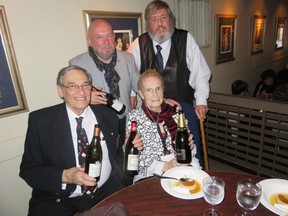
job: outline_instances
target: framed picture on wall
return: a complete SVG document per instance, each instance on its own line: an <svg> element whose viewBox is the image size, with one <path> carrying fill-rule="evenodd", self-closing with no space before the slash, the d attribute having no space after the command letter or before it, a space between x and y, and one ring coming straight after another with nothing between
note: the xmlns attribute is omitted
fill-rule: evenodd
<svg viewBox="0 0 288 216"><path fill-rule="evenodd" d="M251 46L251 54L257 54L255 53L263 52L264 48L264 40L265 32L266 16L254 15L252 18L252 32L251 41L252 39Z"/></svg>
<svg viewBox="0 0 288 216"><path fill-rule="evenodd" d="M141 34L142 34L142 14L140 13L117 12L101 11L96 11L84 10L83 12L85 25L85 29L86 33L89 26L91 22L98 19L102 19L106 20L110 23L112 24L116 38L116 47L117 45L117 39L120 44L122 39L123 48L121 49L126 50L128 46L129 47L131 42L135 39Z"/></svg>
<svg viewBox="0 0 288 216"><path fill-rule="evenodd" d="M216 39L217 43L216 56L216 64L217 64L233 60L235 59L234 54L234 47L236 32L235 33L236 25L236 15L217 15L217 20Z"/></svg>
<svg viewBox="0 0 288 216"><path fill-rule="evenodd" d="M126 51L130 48L129 47L133 40L133 37L132 30L114 30L116 43L116 49L119 50Z"/></svg>
<svg viewBox="0 0 288 216"><path fill-rule="evenodd" d="M20 76L19 70L17 64L16 57L14 51L7 20L4 6L0 6L0 117L2 117L14 114L21 112L28 111L28 108Z"/></svg>
<svg viewBox="0 0 288 216"><path fill-rule="evenodd" d="M282 49L284 46L284 36L286 21L286 17L279 17L277 18L276 18L275 35L275 50Z"/></svg>

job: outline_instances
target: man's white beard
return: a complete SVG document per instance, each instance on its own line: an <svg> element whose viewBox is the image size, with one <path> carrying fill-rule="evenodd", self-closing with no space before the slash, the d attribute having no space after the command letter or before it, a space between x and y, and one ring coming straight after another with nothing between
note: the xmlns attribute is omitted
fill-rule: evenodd
<svg viewBox="0 0 288 216"><path fill-rule="evenodd" d="M172 35L175 29L176 28L173 28L171 27L170 31L165 34L164 36L160 36L160 37L153 34L149 31L148 33L149 35L152 39L153 40L160 44L164 43L166 41L171 38Z"/></svg>

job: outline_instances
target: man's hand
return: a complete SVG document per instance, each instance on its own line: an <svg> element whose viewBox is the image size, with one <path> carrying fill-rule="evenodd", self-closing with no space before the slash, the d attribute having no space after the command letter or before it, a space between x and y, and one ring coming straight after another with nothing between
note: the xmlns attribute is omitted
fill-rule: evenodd
<svg viewBox="0 0 288 216"><path fill-rule="evenodd" d="M164 99L164 102L170 105L171 106L175 106L175 104L178 108L179 106L179 109L182 109L181 105L176 101L172 99Z"/></svg>
<svg viewBox="0 0 288 216"><path fill-rule="evenodd" d="M132 96L130 98L130 102L133 110L134 109L137 107L137 96Z"/></svg>
<svg viewBox="0 0 288 216"><path fill-rule="evenodd" d="M206 105L196 105L195 107L195 111L198 118L200 120L204 121L206 117L206 115L208 111L208 106Z"/></svg>
<svg viewBox="0 0 288 216"><path fill-rule="evenodd" d="M101 87L96 87L98 88L92 87L91 95L91 99L90 103L94 105L98 104L102 104L106 105L107 104L107 100L105 96L106 94L105 92L101 92L101 91L103 88ZM100 90L100 91L96 91L98 90L96 89Z"/></svg>
<svg viewBox="0 0 288 216"><path fill-rule="evenodd" d="M97 183L95 178L90 176L85 173L84 172L84 168L82 168L72 167L72 168L64 170L62 174L62 183L73 184L80 185L95 186L96 184Z"/></svg>

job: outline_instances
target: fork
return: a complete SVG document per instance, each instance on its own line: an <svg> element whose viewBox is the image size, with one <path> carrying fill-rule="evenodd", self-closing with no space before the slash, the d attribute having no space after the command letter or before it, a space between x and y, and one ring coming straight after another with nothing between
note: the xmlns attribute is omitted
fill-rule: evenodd
<svg viewBox="0 0 288 216"><path fill-rule="evenodd" d="M154 176L160 179L172 179L182 182L190 182L194 180L191 178L185 177L179 178L166 176L155 174L153 174Z"/></svg>

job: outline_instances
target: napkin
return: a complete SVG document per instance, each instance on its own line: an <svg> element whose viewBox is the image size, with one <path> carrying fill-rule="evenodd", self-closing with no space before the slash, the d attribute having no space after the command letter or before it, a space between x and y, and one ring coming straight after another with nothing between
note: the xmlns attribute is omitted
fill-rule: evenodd
<svg viewBox="0 0 288 216"><path fill-rule="evenodd" d="M288 205L280 204L276 204L275 202L274 207L280 210L284 213L286 214L284 215L288 215Z"/></svg>

